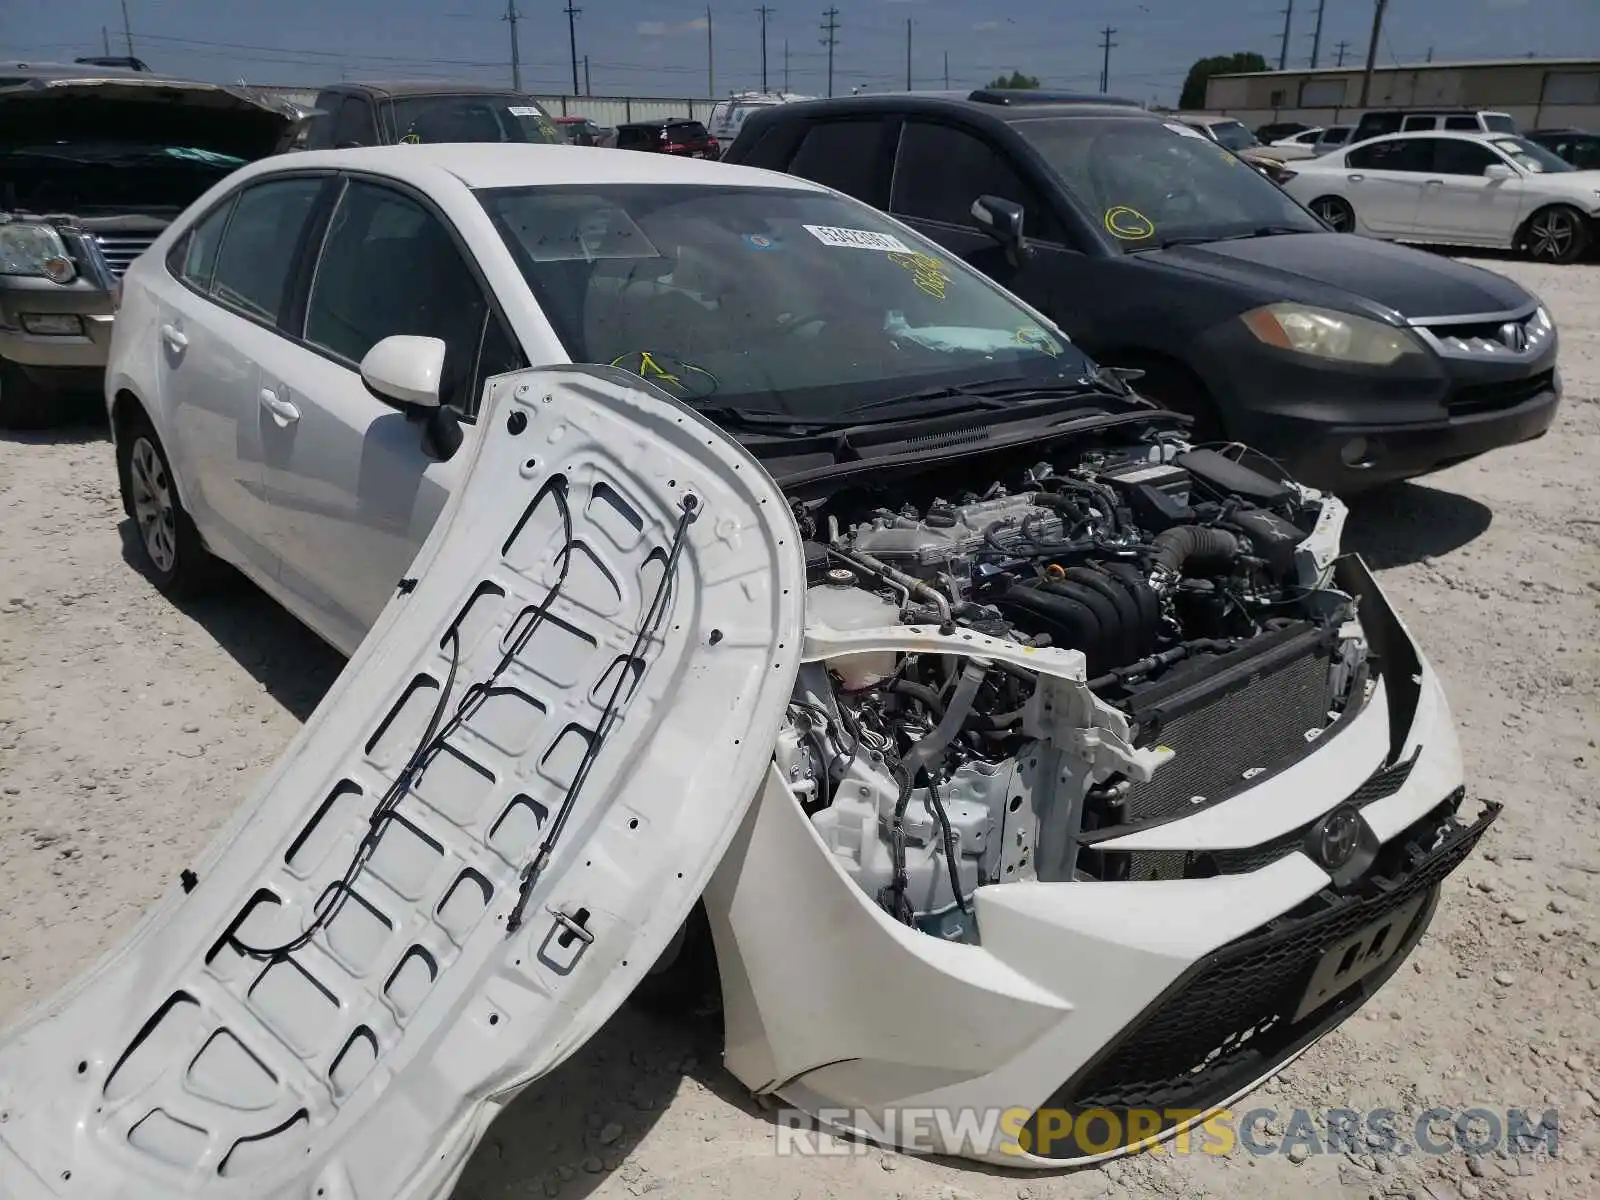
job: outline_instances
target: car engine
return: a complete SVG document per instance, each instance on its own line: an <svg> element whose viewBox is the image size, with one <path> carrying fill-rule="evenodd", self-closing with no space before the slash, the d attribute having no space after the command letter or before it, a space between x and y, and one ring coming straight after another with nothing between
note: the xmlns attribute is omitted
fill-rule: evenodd
<svg viewBox="0 0 1600 1200"><path fill-rule="evenodd" d="M1332 726L1359 709L1373 687L1354 599L1330 585L1345 509L1337 499L1301 487L1240 447L1198 448L1170 439L1071 453L974 486L950 486L897 509L856 505L837 497L796 508L806 545L808 634L915 627L928 633L911 648L875 648L809 662L803 669L774 760L819 836L858 885L896 919L943 939L977 940L970 899L978 886L1016 880L1072 881L1183 878L1253 869L1249 853L1097 852L1095 842L1214 805L1305 757ZM1038 714L1048 701L1042 676L1017 662L948 648L966 630L1024 648L1067 648L1081 653L1083 679L1070 681L1085 706L1088 740L1049 735ZM1123 746L1117 762L1083 747Z"/></svg>

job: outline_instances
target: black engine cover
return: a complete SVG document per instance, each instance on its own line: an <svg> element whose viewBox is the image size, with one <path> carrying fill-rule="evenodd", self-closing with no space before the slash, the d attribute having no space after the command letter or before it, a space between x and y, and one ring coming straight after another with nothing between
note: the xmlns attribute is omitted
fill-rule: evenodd
<svg viewBox="0 0 1600 1200"><path fill-rule="evenodd" d="M1085 655L1087 673L1091 678L1139 659L1155 651L1161 613L1156 595L1135 569L1124 564L1108 564L1100 568L1078 567L1068 569L1062 577L1014 585L996 600L1002 612L1030 632L1048 633L1054 645L1076 649Z"/></svg>

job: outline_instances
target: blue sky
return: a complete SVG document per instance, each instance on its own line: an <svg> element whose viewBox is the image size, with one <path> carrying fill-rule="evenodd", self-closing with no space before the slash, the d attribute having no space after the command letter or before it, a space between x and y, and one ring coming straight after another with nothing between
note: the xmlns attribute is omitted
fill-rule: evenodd
<svg viewBox="0 0 1600 1200"><path fill-rule="evenodd" d="M1003 5L920 0L769 0L768 69L771 86L782 87L787 40L792 90L821 95L826 83L821 10L830 2L839 8L834 90L904 87L906 19L912 19L913 81L917 87L943 87L946 52L952 86L974 86L1015 68L1038 76L1049 86L1092 89L1098 85L1100 28L1112 25L1111 90L1139 99L1174 100L1189 63L1204 55L1256 49L1277 65L1285 0L1015 0ZM312 85L331 79L434 76L510 82L504 0L128 0L135 52L158 69L221 80ZM1391 0L1379 63L1459 58L1600 55L1600 0ZM682 0L578 0L578 54L588 56L595 95L706 95L706 6ZM101 52L101 25L109 29L113 53L124 52L119 0L0 0L0 57L46 59ZM519 0L523 86L540 92L572 89L564 0ZM711 0L716 91L753 87L760 82L759 20L753 4ZM1334 65L1340 40L1349 43L1346 62L1362 61L1372 14L1371 0L1325 0L1321 65ZM1317 0L1295 0L1289 62L1308 63Z"/></svg>

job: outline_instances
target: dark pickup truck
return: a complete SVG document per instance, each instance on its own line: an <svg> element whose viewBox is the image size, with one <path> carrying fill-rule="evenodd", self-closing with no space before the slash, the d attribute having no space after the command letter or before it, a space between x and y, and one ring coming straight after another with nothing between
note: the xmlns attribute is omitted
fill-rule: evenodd
<svg viewBox="0 0 1600 1200"><path fill-rule="evenodd" d="M508 89L461 82L344 82L321 89L312 112L294 148L309 150L414 143L471 142L562 143L565 139L549 114L533 97Z"/></svg>

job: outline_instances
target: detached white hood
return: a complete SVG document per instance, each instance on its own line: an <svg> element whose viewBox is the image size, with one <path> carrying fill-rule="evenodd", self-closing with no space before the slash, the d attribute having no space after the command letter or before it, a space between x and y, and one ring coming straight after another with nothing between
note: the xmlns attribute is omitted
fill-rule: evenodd
<svg viewBox="0 0 1600 1200"><path fill-rule="evenodd" d="M804 574L798 536L781 491L745 451L690 411L618 369L558 368L505 375L490 385L464 481L373 630L287 752L203 858L114 953L0 1041L0 1194L11 1200L215 1197L418 1200L445 1196L491 1117L518 1091L568 1057L611 1015L668 944L722 856L763 777L800 660ZM326 903L371 831L371 849L339 904ZM399 802L374 823L384 795Z"/></svg>

